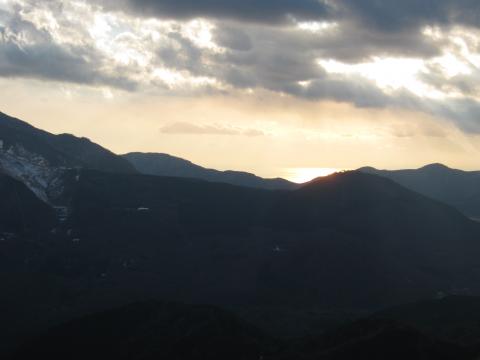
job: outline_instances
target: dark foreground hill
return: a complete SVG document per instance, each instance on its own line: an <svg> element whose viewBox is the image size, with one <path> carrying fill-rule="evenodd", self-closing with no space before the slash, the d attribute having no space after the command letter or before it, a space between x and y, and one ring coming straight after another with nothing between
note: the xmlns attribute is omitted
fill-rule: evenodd
<svg viewBox="0 0 480 360"><path fill-rule="evenodd" d="M89 312L153 298L160 298L191 303L208 303L232 308L279 309L278 313L343 312L362 313L390 305L434 297L442 293L480 294L480 226L450 207L408 190L388 179L358 172L337 174L311 183L295 191L272 191L190 179L100 172L91 170L70 170L61 179L64 190L60 198L68 207L68 217L34 238L21 230L15 238L0 243L0 303L4 325L0 338L7 344L51 326ZM269 323L260 314L258 324Z"/></svg>
<svg viewBox="0 0 480 360"><path fill-rule="evenodd" d="M69 204L69 218L39 239L4 243L0 253L22 268L15 291L29 290L29 273L57 284L62 294L41 294L46 317L56 307L55 316L67 315L83 308L107 305L112 301L120 302L153 297L224 305L286 307L306 309L312 307L362 310L435 296L439 293L477 293L480 289L479 273L480 261L479 224L470 221L454 209L412 192L384 178L355 172L334 175L294 191L269 191L187 179L81 171L71 171L64 180L64 201ZM12 296L12 305L23 312L30 311L29 303L40 293L16 302Z"/></svg>
<svg viewBox="0 0 480 360"><path fill-rule="evenodd" d="M421 168L409 170L396 170L392 171L375 169L370 167L361 168L360 171L379 175L389 178L410 189L453 206L469 216L480 219L480 171L465 171L449 168L441 164L431 164Z"/></svg>
<svg viewBox="0 0 480 360"><path fill-rule="evenodd" d="M252 326L243 322L230 313L215 307L203 305L185 305L176 303L156 302L134 304L121 308L83 317L52 329L46 334L27 344L14 358L18 359L45 358L53 360L68 359L169 359L174 360L187 359L191 360L210 359L214 360L233 359L259 359L264 351L273 345L273 341Z"/></svg>
<svg viewBox="0 0 480 360"><path fill-rule="evenodd" d="M364 359L415 360L454 360L473 359L474 352L453 344L423 334L413 328L391 321L369 319L357 321L321 336L292 340L280 340L269 337L254 327L243 322L230 313L211 306L156 302L134 304L113 310L86 316L56 327L20 347L13 358L19 360L35 358L46 358L51 360L70 359L144 359L199 360L203 359L256 360L260 359L293 360L305 359L330 360Z"/></svg>
<svg viewBox="0 0 480 360"><path fill-rule="evenodd" d="M338 174L320 180L293 192L273 192L185 179L83 172L79 181L72 184L72 214L70 225L82 240L81 247L93 247L97 255L105 257L105 270L117 277L117 266L112 263L114 257L133 262L142 272L152 274L148 278L172 285L170 296L185 296L187 300L221 303L235 300L242 302L341 306L369 306L435 295L439 292L453 293L457 289L477 289L477 271L480 267L479 225L467 219L454 209L412 192L384 178L357 172Z"/></svg>
<svg viewBox="0 0 480 360"><path fill-rule="evenodd" d="M407 360L464 359L475 359L478 352L474 349L467 348L426 335L414 328L392 321L377 319L361 319L318 337L302 339L292 347L285 359L326 360L349 360L353 359L368 360L380 360L384 359L395 360Z"/></svg>
<svg viewBox="0 0 480 360"><path fill-rule="evenodd" d="M139 172L147 175L168 176L194 178L215 182L221 182L235 185L259 188L268 189L281 189L285 190L297 188L299 186L296 184L280 178L270 179L265 179L246 172L234 171L221 171L205 168L183 159L166 154L158 153L145 153L133 152L122 156L132 163Z"/></svg>
<svg viewBox="0 0 480 360"><path fill-rule="evenodd" d="M414 327L425 333L450 342L468 346L480 346L480 298L469 296L448 296L443 298L428 300L401 305L378 312L372 317L397 321L409 326Z"/></svg>

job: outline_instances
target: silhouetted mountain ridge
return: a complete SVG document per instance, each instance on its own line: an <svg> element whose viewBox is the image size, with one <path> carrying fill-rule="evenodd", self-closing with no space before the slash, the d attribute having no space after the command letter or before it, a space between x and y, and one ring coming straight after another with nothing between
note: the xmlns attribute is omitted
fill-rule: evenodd
<svg viewBox="0 0 480 360"><path fill-rule="evenodd" d="M401 303L433 298L442 293L480 294L480 226L450 206L413 191L385 177L354 171L339 173L315 180L295 189L273 191L271 180L252 177L257 183L246 186L228 184L228 171L221 180L204 181L192 175L175 177L140 174L123 159L86 140L66 135L52 135L4 115L0 121L0 169L9 176L0 177L0 193L7 201L0 205L0 226L14 233L0 243L0 304L5 310L0 337L8 342L87 313L153 298L243 308L265 307L311 311L346 310L359 313ZM369 337L336 343L328 350L323 344L318 353L327 360L362 350L354 344L389 342L392 336L413 343L432 344L420 334L374 323L368 326ZM35 196L57 199L63 206L56 220L51 220L52 209ZM28 219L33 225L27 227L21 212L12 211L18 204L17 189L29 210ZM446 170L436 165L422 171L428 173ZM172 159L173 172L180 160ZM156 331L145 324L148 334ZM187 162L187 169L196 167Z"/></svg>
<svg viewBox="0 0 480 360"><path fill-rule="evenodd" d="M53 201L59 186L57 180L65 168L87 168L105 171L135 173L135 169L128 161L117 155L85 138L78 138L69 134L54 135L34 127L25 122L2 113L0 113L0 167L6 173L24 183L39 197L45 201Z"/></svg>
<svg viewBox="0 0 480 360"><path fill-rule="evenodd" d="M134 251L141 257L150 258L142 268L164 284L189 283L180 300L224 304L232 301L245 302L313 305L372 306L434 295L439 291L450 291L454 283L457 288L467 287L475 291L476 268L480 268L479 225L469 220L453 208L408 190L388 179L358 172L347 172L320 179L295 191L271 191L189 179L81 171L80 176L74 175L65 183L70 187L72 209L69 225L78 235L86 246L95 246L97 256L127 258ZM158 296L171 296L174 286Z"/></svg>
<svg viewBox="0 0 480 360"><path fill-rule="evenodd" d="M480 171L464 171L450 168L442 164L437 163L428 165L418 169L396 170L380 170L370 167L359 168L359 170L365 172L375 174L389 178L410 189L453 206L469 216L477 218L480 218Z"/></svg>
<svg viewBox="0 0 480 360"><path fill-rule="evenodd" d="M293 189L299 186L296 184L280 178L270 179L264 179L248 172L232 171L231 170L223 171L205 168L183 159L166 154L158 153L143 153L136 152L122 155L132 163L139 172L149 175L165 176L184 177L196 178L208 181L229 183L235 185L252 187L270 189Z"/></svg>
<svg viewBox="0 0 480 360"><path fill-rule="evenodd" d="M105 171L134 172L133 166L117 155L84 137L80 138L70 134L63 134L55 135L36 128L25 122L0 112L0 138L3 142L3 147L6 152L11 146L20 145L30 152L44 156L53 166L80 167L95 169Z"/></svg>

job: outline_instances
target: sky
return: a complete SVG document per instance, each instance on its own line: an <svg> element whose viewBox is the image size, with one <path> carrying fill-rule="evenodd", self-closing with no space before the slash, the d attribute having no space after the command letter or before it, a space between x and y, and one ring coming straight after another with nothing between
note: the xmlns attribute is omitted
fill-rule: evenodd
<svg viewBox="0 0 480 360"><path fill-rule="evenodd" d="M87 137L117 153L136 151L169 153L208 167L249 171L265 177L285 177L295 181L302 181L339 169L354 169L366 165L389 169L414 168L434 162L468 170L480 169L480 2L476 0L205 0L41 0L0 0L0 110L53 133L67 132Z"/></svg>

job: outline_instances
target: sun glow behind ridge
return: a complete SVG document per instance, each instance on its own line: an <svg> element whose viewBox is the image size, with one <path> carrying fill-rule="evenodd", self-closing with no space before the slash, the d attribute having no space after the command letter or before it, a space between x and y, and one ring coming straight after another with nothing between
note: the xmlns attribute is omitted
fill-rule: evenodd
<svg viewBox="0 0 480 360"><path fill-rule="evenodd" d="M285 178L296 183L304 183L312 180L318 177L322 177L327 176L340 171L344 171L342 169L332 168L287 168Z"/></svg>

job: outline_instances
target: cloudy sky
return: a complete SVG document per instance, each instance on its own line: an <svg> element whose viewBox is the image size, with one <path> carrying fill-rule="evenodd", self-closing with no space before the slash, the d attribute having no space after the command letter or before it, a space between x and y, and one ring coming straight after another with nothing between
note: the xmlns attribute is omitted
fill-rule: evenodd
<svg viewBox="0 0 480 360"><path fill-rule="evenodd" d="M167 0L0 0L0 110L55 133L66 132L88 137L117 152L144 151L164 152L183 157L205 166L246 170L265 176L282 176L299 181L327 169L350 169L366 165L387 168L417 167L432 162L442 162L453 167L480 170L480 2L476 0Z"/></svg>

